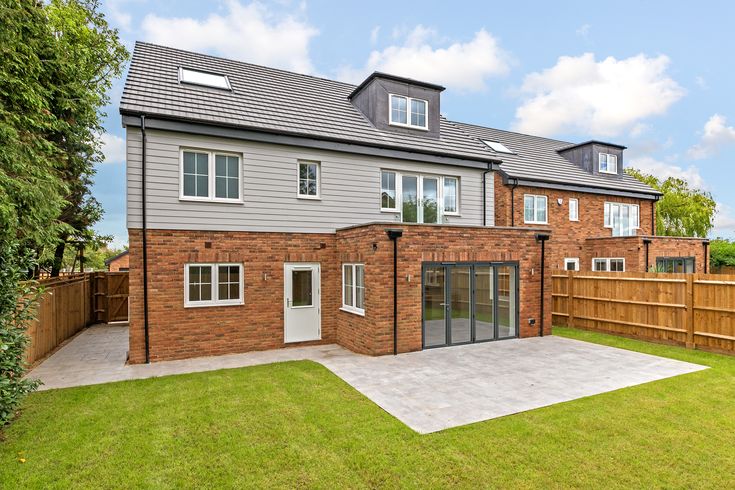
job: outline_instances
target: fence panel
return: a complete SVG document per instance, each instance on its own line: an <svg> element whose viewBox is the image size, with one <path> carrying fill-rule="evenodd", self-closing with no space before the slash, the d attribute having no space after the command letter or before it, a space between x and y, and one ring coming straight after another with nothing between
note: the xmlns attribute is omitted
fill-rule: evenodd
<svg viewBox="0 0 735 490"><path fill-rule="evenodd" d="M735 353L735 275L640 273L567 272L553 275L553 315L555 324L599 331L642 339Z"/></svg>

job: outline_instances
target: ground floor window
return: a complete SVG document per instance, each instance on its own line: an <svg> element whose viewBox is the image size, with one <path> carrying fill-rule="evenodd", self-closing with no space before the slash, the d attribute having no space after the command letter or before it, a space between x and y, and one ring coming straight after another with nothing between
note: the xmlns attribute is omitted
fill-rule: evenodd
<svg viewBox="0 0 735 490"><path fill-rule="evenodd" d="M594 258L592 264L592 270L594 271L625 272L625 258Z"/></svg>
<svg viewBox="0 0 735 490"><path fill-rule="evenodd" d="M237 305L243 303L243 268L241 264L224 264L211 263L207 264L185 264L185 286L184 290L185 306L190 307L200 306Z"/></svg>
<svg viewBox="0 0 735 490"><path fill-rule="evenodd" d="M423 344L425 348L462 344L518 337L518 267L516 263L459 263L449 264L425 263L423 269Z"/></svg>
<svg viewBox="0 0 735 490"><path fill-rule="evenodd" d="M564 270L569 271L578 271L580 270L579 263L579 258L565 258L564 261Z"/></svg>
<svg viewBox="0 0 735 490"><path fill-rule="evenodd" d="M695 273L695 257L657 257L656 262L656 268L657 272L676 273Z"/></svg>
<svg viewBox="0 0 735 490"><path fill-rule="evenodd" d="M364 315L365 311L364 303L365 299L364 272L364 264L343 264L343 292L342 296L343 300L342 309L359 314Z"/></svg>

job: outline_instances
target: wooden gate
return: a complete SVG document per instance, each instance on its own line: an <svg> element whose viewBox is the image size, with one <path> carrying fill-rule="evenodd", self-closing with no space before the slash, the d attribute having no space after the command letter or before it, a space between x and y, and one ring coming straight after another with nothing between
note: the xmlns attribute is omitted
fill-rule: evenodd
<svg viewBox="0 0 735 490"><path fill-rule="evenodd" d="M94 293L95 315L98 322L108 323L128 320L129 272L101 272L95 273L94 288Z"/></svg>

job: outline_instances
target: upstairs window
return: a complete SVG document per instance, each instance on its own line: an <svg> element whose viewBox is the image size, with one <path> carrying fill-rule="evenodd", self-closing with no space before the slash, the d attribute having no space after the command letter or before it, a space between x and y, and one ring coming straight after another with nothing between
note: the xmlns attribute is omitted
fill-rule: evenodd
<svg viewBox="0 0 735 490"><path fill-rule="evenodd" d="M389 112L390 116L389 124L394 125L405 126L422 129L428 129L427 117L428 107L428 102L424 100L391 94L389 98L390 102Z"/></svg>
<svg viewBox="0 0 735 490"><path fill-rule="evenodd" d="M444 214L458 214L458 179L453 177L444 177Z"/></svg>
<svg viewBox="0 0 735 490"><path fill-rule="evenodd" d="M179 82L181 83L205 86L227 90L232 90L227 76L211 73L185 68L179 68Z"/></svg>
<svg viewBox="0 0 735 490"><path fill-rule="evenodd" d="M579 203L578 199L572 198L569 201L569 221L579 221Z"/></svg>
<svg viewBox="0 0 735 490"><path fill-rule="evenodd" d="M460 183L458 177L414 174L402 174L396 171L385 170L381 172L380 209L384 212L401 213L401 221L409 223L442 223L445 215L459 215L459 197Z"/></svg>
<svg viewBox="0 0 735 490"><path fill-rule="evenodd" d="M612 154L603 153L599 153L599 172L604 173L617 174L618 171L617 166L617 156Z"/></svg>
<svg viewBox="0 0 735 490"><path fill-rule="evenodd" d="M604 205L604 227L612 229L612 236L632 236L636 235L637 230L640 226L639 219L639 205L616 203L606 202Z"/></svg>
<svg viewBox="0 0 735 490"><path fill-rule="evenodd" d="M227 202L241 202L241 178L240 157L236 155L211 151L181 150L181 186L180 199L185 200L203 200Z"/></svg>
<svg viewBox="0 0 735 490"><path fill-rule="evenodd" d="M547 211L547 197L542 195L524 195L524 223L531 224L548 224Z"/></svg>
<svg viewBox="0 0 735 490"><path fill-rule="evenodd" d="M397 190L396 185L396 172L386 171L381 171L381 210L386 211L397 211L398 209L396 194Z"/></svg>
<svg viewBox="0 0 735 490"><path fill-rule="evenodd" d="M303 198L319 198L319 181L320 167L317 162L299 162L298 167L299 167L298 188L298 197Z"/></svg>

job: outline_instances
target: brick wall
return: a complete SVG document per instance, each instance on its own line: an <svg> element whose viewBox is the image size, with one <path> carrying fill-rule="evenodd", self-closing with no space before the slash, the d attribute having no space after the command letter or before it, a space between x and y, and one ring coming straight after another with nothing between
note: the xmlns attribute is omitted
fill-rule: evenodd
<svg viewBox="0 0 735 490"><path fill-rule="evenodd" d="M108 265L108 271L113 272L117 272L121 270L121 269L125 270L129 270L129 254L125 254L120 257L112 261Z"/></svg>
<svg viewBox="0 0 735 490"><path fill-rule="evenodd" d="M496 172L495 192L496 226L510 226L512 221L515 227L536 227L540 225L524 224L524 194L545 195L548 199L548 226L553 233L549 246L551 250L550 261L553 270L564 270L564 257L579 258L581 270L590 270L591 261L584 259L585 239L595 237L611 237L612 230L604 227L604 202L613 202L638 204L640 208L640 226L639 235L651 235L653 228L653 211L651 201L602 195L523 186L519 186L511 193L511 187L502 183L502 177ZM569 221L569 198L576 198L579 202L579 221ZM514 221L511 220L511 194L513 195L513 209ZM562 204L558 205L558 199L562 199Z"/></svg>

